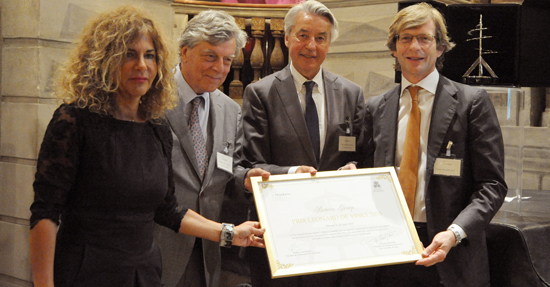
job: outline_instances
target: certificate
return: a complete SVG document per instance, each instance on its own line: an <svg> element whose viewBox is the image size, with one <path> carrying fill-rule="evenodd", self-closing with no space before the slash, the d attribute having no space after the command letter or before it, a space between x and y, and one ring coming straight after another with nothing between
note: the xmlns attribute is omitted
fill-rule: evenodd
<svg viewBox="0 0 550 287"><path fill-rule="evenodd" d="M318 172L314 177L309 174L273 175L266 182L259 177L252 177L252 184L256 207L262 227L266 229L264 236L272 277L276 278L351 269L412 262L421 259L422 247L393 167L341 171Z"/></svg>

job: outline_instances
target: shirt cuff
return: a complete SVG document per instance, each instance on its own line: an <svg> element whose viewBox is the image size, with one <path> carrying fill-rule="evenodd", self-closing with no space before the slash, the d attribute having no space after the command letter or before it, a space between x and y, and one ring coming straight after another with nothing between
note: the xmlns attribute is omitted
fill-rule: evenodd
<svg viewBox="0 0 550 287"><path fill-rule="evenodd" d="M288 169L288 174L295 174L297 169L300 167L298 166L292 166L294 167L290 167L289 171Z"/></svg>
<svg viewBox="0 0 550 287"><path fill-rule="evenodd" d="M448 229L449 230L456 234L455 235L457 240L457 246L459 242L460 244L460 241L466 238L467 236L467 235L463 229L459 225L455 224L451 224ZM456 236L457 234L458 232L459 236Z"/></svg>

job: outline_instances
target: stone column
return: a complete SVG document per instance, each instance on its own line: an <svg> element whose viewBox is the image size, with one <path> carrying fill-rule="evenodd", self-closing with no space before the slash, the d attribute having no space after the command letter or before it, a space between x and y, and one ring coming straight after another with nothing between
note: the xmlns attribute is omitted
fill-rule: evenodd
<svg viewBox="0 0 550 287"><path fill-rule="evenodd" d="M240 72L243 66L244 62L244 55L241 48L237 53L232 63L233 73L233 79L230 84L229 91L229 96L234 100L240 104L242 103L243 89L243 84L240 80ZM245 18L239 17L235 17L236 22L240 29L244 30L246 29Z"/></svg>
<svg viewBox="0 0 550 287"><path fill-rule="evenodd" d="M262 40L264 36L265 32L265 18L261 18L253 17L251 21L252 23L252 35L255 39L254 47L251 55L250 62L252 67L254 71L254 79L251 83L257 82L260 78L262 69L264 65L264 53L262 47Z"/></svg>
<svg viewBox="0 0 550 287"><path fill-rule="evenodd" d="M271 54L270 60L271 66L274 72L281 70L285 65L284 56L283 52L281 48L281 41L284 36L284 19L276 18L271 18L271 32L274 38L274 47Z"/></svg>
<svg viewBox="0 0 550 287"><path fill-rule="evenodd" d="M0 130L0 241L3 245L0 249L0 286L30 286L31 276L29 254L29 209L34 197L32 188L38 151L45 128L53 112L56 102L51 98L49 85L53 68L58 61L60 55L66 53L64 47L67 43L59 38L60 32L67 31L58 26L56 39L53 41L54 33L41 25L46 25L41 13L52 12L39 0L27 0L23 1L2 1L1 14L2 43L2 88Z"/></svg>

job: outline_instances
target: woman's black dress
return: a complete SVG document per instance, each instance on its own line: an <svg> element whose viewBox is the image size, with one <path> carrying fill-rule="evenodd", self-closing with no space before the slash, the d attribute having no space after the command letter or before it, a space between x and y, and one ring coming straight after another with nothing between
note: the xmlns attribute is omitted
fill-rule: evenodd
<svg viewBox="0 0 550 287"><path fill-rule="evenodd" d="M54 278L56 286L160 286L161 268L160 252L153 239L154 221L178 232L185 210L179 210L174 194L171 160L172 137L169 128L165 125L150 123L138 123L119 120L70 105L62 105L56 111L46 131L38 159L36 176L34 184L35 200L31 207L31 229L42 219L50 219L59 224L55 253Z"/></svg>

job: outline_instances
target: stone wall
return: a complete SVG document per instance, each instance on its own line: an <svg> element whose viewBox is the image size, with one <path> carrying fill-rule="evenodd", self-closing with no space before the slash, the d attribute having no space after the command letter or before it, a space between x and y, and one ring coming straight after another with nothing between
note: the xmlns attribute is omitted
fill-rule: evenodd
<svg viewBox="0 0 550 287"><path fill-rule="evenodd" d="M542 184L543 178L550 174L550 166L547 162L550 157L549 145L540 140L549 134L549 128L537 127L537 123L536 118L540 118L540 112L538 117L533 117L533 111L539 110L538 104L544 95L544 88L520 88L486 87L495 107L501 126L503 134L505 146L505 159L506 181L509 187L509 194L512 196L522 189L537 190L550 190L550 186Z"/></svg>
<svg viewBox="0 0 550 287"><path fill-rule="evenodd" d="M337 74L341 75L363 87L366 98L380 94L394 86L394 72L393 67L394 59L385 45L387 37L387 30L397 10L397 3L337 8L331 9L339 22L340 29L339 37L332 43L323 67Z"/></svg>
<svg viewBox="0 0 550 287"><path fill-rule="evenodd" d="M1 60L0 141L0 286L32 286L29 257L28 241L30 212L29 207L33 199L32 185L38 152L45 129L58 103L51 96L50 81L56 67L64 60L74 41L88 19L99 12L123 4L139 5L149 10L153 15L157 16L167 35L173 32L173 14L170 0L2 0L0 5L1 13L1 22L0 26L2 38L0 42Z"/></svg>

